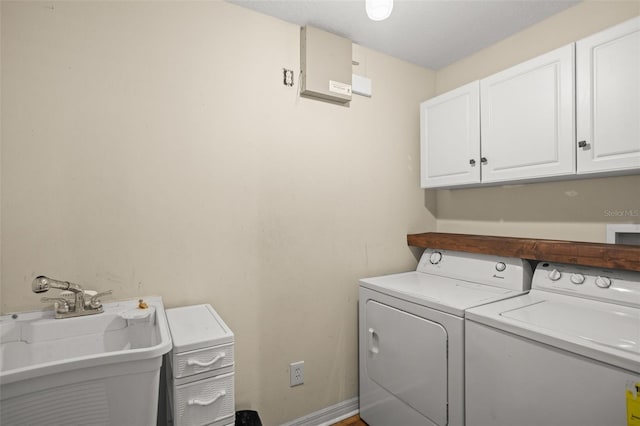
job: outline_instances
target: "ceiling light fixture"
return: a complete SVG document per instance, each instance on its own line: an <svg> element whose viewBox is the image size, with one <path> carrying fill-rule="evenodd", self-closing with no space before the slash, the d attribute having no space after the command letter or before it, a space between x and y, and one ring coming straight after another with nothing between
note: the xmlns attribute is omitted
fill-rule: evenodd
<svg viewBox="0 0 640 426"><path fill-rule="evenodd" d="M389 17L393 9L393 0L365 0L365 6L367 15L371 20L376 21L381 21Z"/></svg>

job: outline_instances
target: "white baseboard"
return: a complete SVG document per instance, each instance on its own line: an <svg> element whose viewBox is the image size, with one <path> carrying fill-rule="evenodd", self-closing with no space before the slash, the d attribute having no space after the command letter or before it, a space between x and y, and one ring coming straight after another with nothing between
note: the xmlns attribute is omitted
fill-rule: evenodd
<svg viewBox="0 0 640 426"><path fill-rule="evenodd" d="M353 399L346 400L334 405L317 411L284 424L280 426L328 426L359 413L359 404L358 397L351 398Z"/></svg>

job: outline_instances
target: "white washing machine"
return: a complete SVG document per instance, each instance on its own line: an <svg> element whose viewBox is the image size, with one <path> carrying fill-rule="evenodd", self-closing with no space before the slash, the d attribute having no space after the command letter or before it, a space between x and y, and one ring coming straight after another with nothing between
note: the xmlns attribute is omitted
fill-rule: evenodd
<svg viewBox="0 0 640 426"><path fill-rule="evenodd" d="M466 419L469 426L619 426L640 424L640 273L582 267L571 265L543 263L536 268L530 294L469 310L466 319Z"/></svg>
<svg viewBox="0 0 640 426"><path fill-rule="evenodd" d="M519 295L530 288L531 270L528 262L518 259L441 250L425 249L416 271L364 279L360 280L359 299L359 393L360 417L371 426L446 426L460 426L464 424L464 313L468 308Z"/></svg>

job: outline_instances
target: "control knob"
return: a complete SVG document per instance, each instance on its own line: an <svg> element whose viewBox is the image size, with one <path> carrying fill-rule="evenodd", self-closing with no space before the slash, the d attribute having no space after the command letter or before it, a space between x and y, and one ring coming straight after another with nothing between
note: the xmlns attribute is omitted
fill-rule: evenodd
<svg viewBox="0 0 640 426"><path fill-rule="evenodd" d="M495 269L499 272L501 272L505 270L506 268L506 264L503 262L499 262L495 265Z"/></svg>
<svg viewBox="0 0 640 426"><path fill-rule="evenodd" d="M595 281L595 283L598 287L603 288L607 288L611 286L611 279L607 277L598 276Z"/></svg>
<svg viewBox="0 0 640 426"><path fill-rule="evenodd" d="M429 260L431 264L437 264L441 261L442 257L442 254L439 252L435 251L430 255Z"/></svg>
<svg viewBox="0 0 640 426"><path fill-rule="evenodd" d="M583 275L579 273L573 273L570 278L570 281L574 284L579 285L584 283L585 279L584 275Z"/></svg>
<svg viewBox="0 0 640 426"><path fill-rule="evenodd" d="M556 281L560 279L561 277L561 272L556 269L552 269L548 274L548 278L552 281Z"/></svg>

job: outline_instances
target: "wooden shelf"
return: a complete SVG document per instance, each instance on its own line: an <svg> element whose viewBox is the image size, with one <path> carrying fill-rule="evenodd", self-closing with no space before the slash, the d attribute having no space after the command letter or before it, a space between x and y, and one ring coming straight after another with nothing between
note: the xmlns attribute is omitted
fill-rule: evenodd
<svg viewBox="0 0 640 426"><path fill-rule="evenodd" d="M622 269L640 272L640 246L551 240L522 238L431 232L433 233L411 234L407 235L408 245L417 247L480 253L521 258L531 260L555 262L614 269Z"/></svg>

